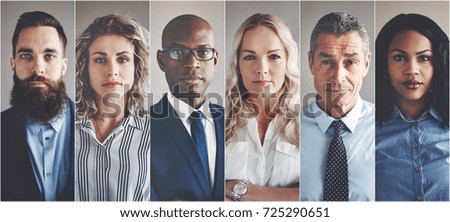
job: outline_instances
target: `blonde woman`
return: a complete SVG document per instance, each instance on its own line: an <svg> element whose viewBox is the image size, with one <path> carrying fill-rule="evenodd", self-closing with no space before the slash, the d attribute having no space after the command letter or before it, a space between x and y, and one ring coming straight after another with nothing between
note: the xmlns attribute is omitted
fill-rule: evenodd
<svg viewBox="0 0 450 222"><path fill-rule="evenodd" d="M77 64L76 79L76 112L77 116L76 129L76 170L75 199L81 201L144 201L150 199L149 163L150 153L150 121L147 115L148 59L149 53L148 31L131 18L110 14L96 19L83 33L77 40L76 49Z"/></svg>
<svg viewBox="0 0 450 222"><path fill-rule="evenodd" d="M299 83L298 48L290 32L282 20L272 14L254 14L245 21L239 28L235 37L233 60L231 66L231 73L227 82L227 97L226 106L227 110L226 131L226 193L228 200L252 201L299 200L299 119L298 110L295 110L295 105L299 103Z"/></svg>

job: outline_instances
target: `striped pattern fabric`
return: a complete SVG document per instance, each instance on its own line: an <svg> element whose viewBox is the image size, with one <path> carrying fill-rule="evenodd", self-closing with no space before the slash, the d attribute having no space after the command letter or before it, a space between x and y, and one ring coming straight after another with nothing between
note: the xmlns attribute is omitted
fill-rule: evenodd
<svg viewBox="0 0 450 222"><path fill-rule="evenodd" d="M95 134L95 128L90 119L83 119L77 122L76 126L75 145L75 201L150 201L150 118L128 117L116 126L102 143L97 140Z"/></svg>

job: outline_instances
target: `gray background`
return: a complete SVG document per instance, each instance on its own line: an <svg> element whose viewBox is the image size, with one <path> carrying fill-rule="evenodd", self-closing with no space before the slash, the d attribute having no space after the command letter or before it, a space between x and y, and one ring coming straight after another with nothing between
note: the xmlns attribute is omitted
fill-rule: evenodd
<svg viewBox="0 0 450 222"><path fill-rule="evenodd" d="M374 43L375 39L374 32L374 1L350 2L346 1L340 2L328 2L322 1L320 2L302 2L301 5L301 53L301 94L302 96L308 93L315 92L313 77L309 69L308 60L308 56L310 36L313 29L318 20L323 16L331 12L346 12L360 19L366 28L369 36L369 47L372 54L370 67L368 73L364 79L362 88L360 92L361 97L367 101L374 102L375 98L374 91L375 86L374 63ZM301 101L305 103L308 101Z"/></svg>
<svg viewBox="0 0 450 222"><path fill-rule="evenodd" d="M232 60L233 52L233 43L235 34L240 25L244 22L247 18L256 13L270 13L275 15L281 18L290 30L291 33L294 39L298 44L299 40L299 2L290 1L276 2L235 2L231 1L226 3L226 65L227 75L231 74L230 73L230 68Z"/></svg>
<svg viewBox="0 0 450 222"><path fill-rule="evenodd" d="M12 36L19 16L25 12L32 11L43 11L52 15L59 20L63 27L68 41L65 55L68 60L68 65L64 80L66 84L67 93L70 98L74 99L74 60L75 56L74 49L74 1L56 2L6 2L2 1L1 4L1 111L5 110L10 107L9 103L10 93L13 83L13 73L9 61L12 56Z"/></svg>
<svg viewBox="0 0 450 222"><path fill-rule="evenodd" d="M225 34L224 31L224 2L220 1L196 2L197 1L180 2L152 1L151 4L151 52L150 56L151 60L150 66L151 80L151 90L153 93L153 103L157 103L163 95L164 93L168 91L168 88L164 73L160 70L156 58L157 50L161 48L161 44L162 32L165 26L169 21L178 16L184 14L194 14L203 18L210 23L214 31L215 43L215 47L219 53L219 59L214 78L207 91L217 93L223 97L224 93L224 67L225 62L224 39Z"/></svg>
<svg viewBox="0 0 450 222"><path fill-rule="evenodd" d="M149 1L104 1L100 2L90 1L76 1L76 37L80 36L83 31L93 22L95 18L107 15L107 14L116 13L120 15L125 15L135 19L144 27L149 31L149 12L150 6Z"/></svg>
<svg viewBox="0 0 450 222"><path fill-rule="evenodd" d="M377 34L386 23L391 19L397 15L403 13L414 13L421 14L430 18L436 22L444 32L448 35L449 33L449 1L437 1L433 2L427 1L428 2L420 1L414 2L408 1L410 2L376 2L376 32Z"/></svg>

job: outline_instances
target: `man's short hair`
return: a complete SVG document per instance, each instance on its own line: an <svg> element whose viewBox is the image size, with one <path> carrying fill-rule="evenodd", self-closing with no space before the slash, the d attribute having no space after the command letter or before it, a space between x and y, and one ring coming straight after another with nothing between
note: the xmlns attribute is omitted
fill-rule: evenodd
<svg viewBox="0 0 450 222"><path fill-rule="evenodd" d="M312 32L310 42L310 46L311 58L313 59L316 48L316 41L319 35L323 33L329 34L340 35L356 31L360 36L362 38L362 42L364 46L364 51L366 55L369 51L369 38L366 29L359 19L347 13L341 12L331 12L320 19L315 26Z"/></svg>
<svg viewBox="0 0 450 222"><path fill-rule="evenodd" d="M56 18L49 14L44 12L38 11L34 11L32 12L26 12L21 15L17 22L14 32L12 40L13 49L13 57L15 57L16 52L16 48L20 32L24 29L29 27L46 26L54 27L57 31L61 41L63 45L63 51L65 52L66 47L67 43L67 39L65 34L63 28L60 23Z"/></svg>

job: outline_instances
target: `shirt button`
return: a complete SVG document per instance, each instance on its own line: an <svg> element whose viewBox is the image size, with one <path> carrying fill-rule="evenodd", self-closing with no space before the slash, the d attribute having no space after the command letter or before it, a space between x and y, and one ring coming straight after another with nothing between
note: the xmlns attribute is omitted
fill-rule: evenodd
<svg viewBox="0 0 450 222"><path fill-rule="evenodd" d="M414 143L413 146L414 148L418 148L419 147L418 143Z"/></svg>
<svg viewBox="0 0 450 222"><path fill-rule="evenodd" d="M415 169L416 172L420 172L421 170L421 169L418 165Z"/></svg>
<svg viewBox="0 0 450 222"><path fill-rule="evenodd" d="M422 195L421 197L420 195L416 197L417 202L418 201L422 201L423 200Z"/></svg>
<svg viewBox="0 0 450 222"><path fill-rule="evenodd" d="M52 175L50 173L46 173L46 176L49 177Z"/></svg>

